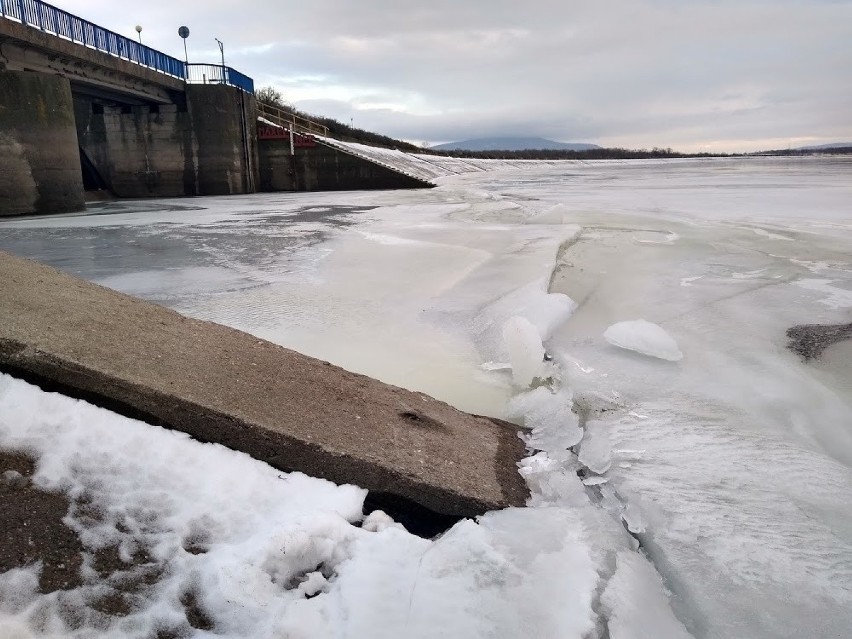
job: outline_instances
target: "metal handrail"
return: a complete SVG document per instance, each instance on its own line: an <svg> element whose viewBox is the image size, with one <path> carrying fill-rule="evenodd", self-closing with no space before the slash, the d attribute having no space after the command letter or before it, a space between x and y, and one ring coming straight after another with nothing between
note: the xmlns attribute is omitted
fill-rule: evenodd
<svg viewBox="0 0 852 639"><path fill-rule="evenodd" d="M300 116L289 110L282 109L273 105L257 101L258 114L277 124L289 129L292 125L292 130L305 133L321 135L328 138L328 127L321 124Z"/></svg>
<svg viewBox="0 0 852 639"><path fill-rule="evenodd" d="M185 77L184 62L114 32L110 31L40 0L0 0L0 13L3 17L17 21L25 25L118 57L181 79Z"/></svg>
<svg viewBox="0 0 852 639"><path fill-rule="evenodd" d="M106 29L40 0L0 0L0 16L70 41L120 58L160 72L170 76L190 82L188 66L185 62L144 45L131 39ZM252 79L233 69L219 65L205 65L203 66L219 66L221 78L220 82L239 88L250 93L254 92L254 84Z"/></svg>
<svg viewBox="0 0 852 639"><path fill-rule="evenodd" d="M186 82L194 84L225 84L239 88L249 93L254 93L254 81L250 78L230 67L212 64L201 64L191 63L186 66Z"/></svg>

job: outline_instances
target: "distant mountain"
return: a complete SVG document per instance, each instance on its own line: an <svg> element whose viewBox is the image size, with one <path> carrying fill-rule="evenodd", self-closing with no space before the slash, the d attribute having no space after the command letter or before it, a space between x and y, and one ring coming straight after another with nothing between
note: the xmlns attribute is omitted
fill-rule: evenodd
<svg viewBox="0 0 852 639"><path fill-rule="evenodd" d="M819 145L815 145L799 147L795 150L819 150L839 148L848 148L852 147L852 142L841 142L839 143L832 143Z"/></svg>
<svg viewBox="0 0 852 639"><path fill-rule="evenodd" d="M498 150L502 151L547 150L570 150L579 151L602 148L597 145L584 143L564 143L538 137L492 137L471 139L437 145L430 148L437 150L454 151L493 151Z"/></svg>

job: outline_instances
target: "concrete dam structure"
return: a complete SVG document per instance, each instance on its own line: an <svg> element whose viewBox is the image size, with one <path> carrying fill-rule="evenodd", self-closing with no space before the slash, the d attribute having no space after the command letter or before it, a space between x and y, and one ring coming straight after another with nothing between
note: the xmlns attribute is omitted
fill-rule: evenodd
<svg viewBox="0 0 852 639"><path fill-rule="evenodd" d="M0 216L61 213L84 209L88 193L129 198L243 194L264 191L354 190L432 187L438 178L454 174L542 162L467 159L404 152L333 139L325 127L256 100L252 79L225 65L187 63L167 55L38 0L6 0L0 3L0 186Z"/></svg>
<svg viewBox="0 0 852 639"><path fill-rule="evenodd" d="M188 64L38 0L8 0L0 4L0 155L0 215L60 213L84 209L87 191L101 191L125 198L242 194L266 190L304 190L432 187L422 176L372 158L300 127L272 122L270 127L286 133L258 140L258 110L252 79L225 65ZM295 147L290 138L298 136L300 143Z"/></svg>

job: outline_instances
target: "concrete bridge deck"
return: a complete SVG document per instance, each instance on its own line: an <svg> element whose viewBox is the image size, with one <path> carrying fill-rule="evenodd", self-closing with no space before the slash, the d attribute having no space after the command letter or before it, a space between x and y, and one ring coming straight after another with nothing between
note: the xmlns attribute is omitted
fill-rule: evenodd
<svg viewBox="0 0 852 639"><path fill-rule="evenodd" d="M173 102L176 94L184 93L185 79L162 73L156 70L59 37L49 32L6 18L0 20L0 58L6 71L26 71L59 75L67 78L77 88L91 91L96 89L131 103L167 104Z"/></svg>

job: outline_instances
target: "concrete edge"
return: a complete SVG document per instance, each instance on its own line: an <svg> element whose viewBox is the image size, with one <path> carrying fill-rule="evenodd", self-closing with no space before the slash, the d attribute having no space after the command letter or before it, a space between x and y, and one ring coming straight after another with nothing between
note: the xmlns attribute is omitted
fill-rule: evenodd
<svg viewBox="0 0 852 639"><path fill-rule="evenodd" d="M524 496L517 495L517 483L505 484L502 472L495 473L506 500L493 502L472 498L459 492L424 483L406 475L356 458L332 454L318 445L266 429L261 426L179 397L170 396L150 387L138 385L39 350L21 342L0 338L0 371L38 386L47 392L57 392L146 423L186 433L201 443L215 443L246 454L285 472L300 472L340 484L350 483L353 476L365 478L362 487L377 495L377 504L398 512L415 511L422 508L450 518L474 517L490 510L522 505ZM499 440L495 465L512 468L518 460L506 437ZM489 421L507 430L506 436L516 437L517 426L502 420L484 417ZM285 462L289 458L299 458L298 471Z"/></svg>

